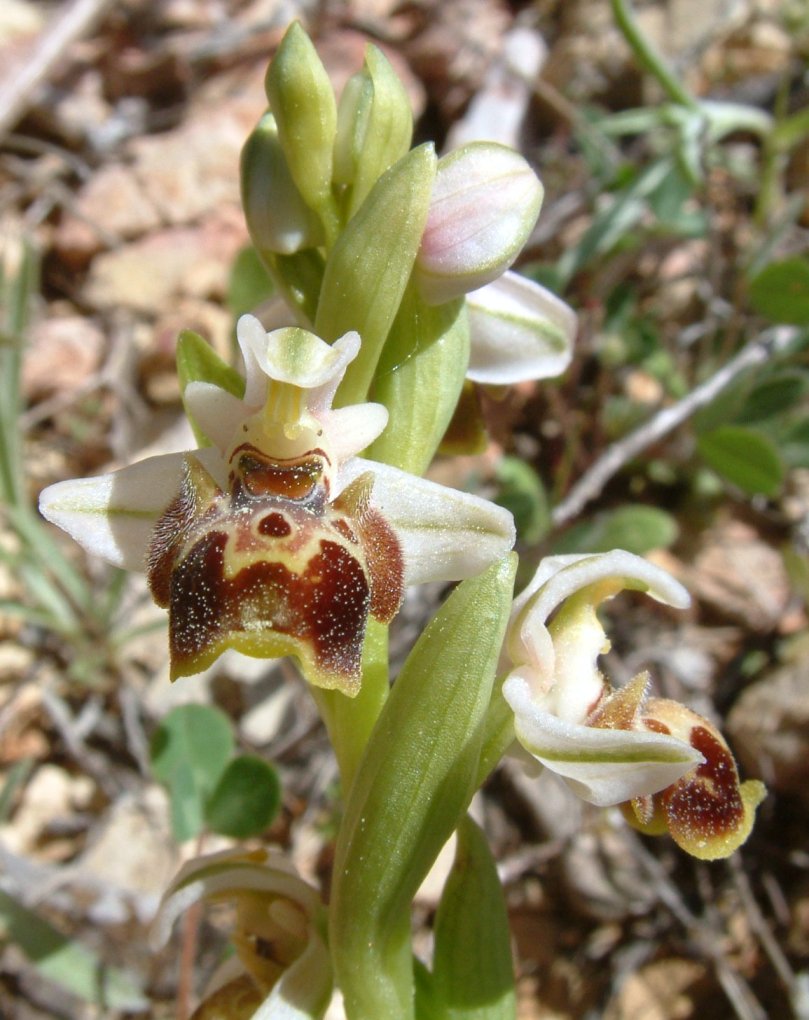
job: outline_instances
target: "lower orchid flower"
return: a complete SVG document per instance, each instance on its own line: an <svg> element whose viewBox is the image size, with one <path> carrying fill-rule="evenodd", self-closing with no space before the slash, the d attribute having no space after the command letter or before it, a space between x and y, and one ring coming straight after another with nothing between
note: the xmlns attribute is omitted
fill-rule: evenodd
<svg viewBox="0 0 809 1020"><path fill-rule="evenodd" d="M369 615L387 624L400 607L405 586L432 580L457 580L472 576L509 550L514 540L514 524L509 513L489 502L356 456L384 430L388 412L379 404L367 403L334 409L331 402L348 364L359 353L360 336L350 332L330 346L304 329L286 327L267 334L256 318L243 316L236 329L246 369L243 397L213 382L193 381L186 386L184 399L192 421L213 446L151 458L111 474L54 484L42 493L39 506L44 516L68 532L89 551L127 569L144 569L155 601L169 610L172 678L206 669L227 647L261 658L294 654L311 683L355 695L361 682L360 655Z"/></svg>
<svg viewBox="0 0 809 1020"><path fill-rule="evenodd" d="M726 857L745 841L752 828L755 810L766 792L757 780L740 783L737 768L727 744L712 723L672 700L648 697L649 674L641 673L620 689L614 690L595 665L598 655L610 650L595 607L624 589L643 590L658 601L682 609L690 603L687 591L665 572L637 556L618 550L609 553L552 557L543 561L528 588L515 601L506 644L509 668L502 693L514 713L517 739L537 761L562 778L579 797L599 806L620 805L629 821L643 832L654 834L668 832L683 849L702 860Z"/></svg>
<svg viewBox="0 0 809 1020"><path fill-rule="evenodd" d="M323 1016L332 992L331 962L325 940L326 914L317 891L302 879L281 854L260 850L251 852L235 849L198 857L185 864L164 894L153 931L153 941L159 946L167 943L174 921L193 904L201 900L213 904L227 901L235 907L235 921L231 939L236 952L215 973L204 999L191 1020L249 1020L309 1020Z"/></svg>

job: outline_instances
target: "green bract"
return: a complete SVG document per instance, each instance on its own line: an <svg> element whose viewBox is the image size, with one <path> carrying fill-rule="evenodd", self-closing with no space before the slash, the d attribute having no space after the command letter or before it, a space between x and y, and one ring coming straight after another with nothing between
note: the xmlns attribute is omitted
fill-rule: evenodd
<svg viewBox="0 0 809 1020"><path fill-rule="evenodd" d="M331 342L348 329L357 330L363 339L360 354L347 372L338 394L339 404L352 403L367 396L381 351L397 312L417 254L428 212L436 163L433 145L426 144L412 151L400 160L377 181L361 208L342 233L327 261L315 322L315 332Z"/></svg>
<svg viewBox="0 0 809 1020"><path fill-rule="evenodd" d="M350 1016L364 1020L392 1017L403 1020L413 1015L413 982L410 943L410 902L439 851L457 825L474 791L484 723L511 600L516 558L507 556L478 577L460 584L419 639L394 686L370 740L349 797L336 849L330 923L330 941L336 972Z"/></svg>
<svg viewBox="0 0 809 1020"><path fill-rule="evenodd" d="M386 406L390 414L388 426L369 451L371 457L421 475L428 466L449 425L458 402L469 360L469 331L465 303L459 300L436 306L427 305L412 285L407 290L388 337L375 377L372 390L373 398Z"/></svg>

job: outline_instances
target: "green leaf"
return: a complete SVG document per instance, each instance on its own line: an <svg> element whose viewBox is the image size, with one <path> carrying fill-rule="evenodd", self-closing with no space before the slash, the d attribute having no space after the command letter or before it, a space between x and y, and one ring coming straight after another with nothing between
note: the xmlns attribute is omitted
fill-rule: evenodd
<svg viewBox="0 0 809 1020"><path fill-rule="evenodd" d="M436 169L436 156L431 144L413 150L401 159L378 180L361 207L342 232L327 260L315 322L315 333L331 342L350 330L357 330L363 339L359 356L349 365L336 402L341 406L365 400L386 338L399 308L419 248L427 217Z"/></svg>
<svg viewBox="0 0 809 1020"><path fill-rule="evenodd" d="M434 995L443 1004L445 1020L513 1020L517 1011L508 917L501 884L485 836L468 816L459 827L455 862L445 885L435 920L433 976Z"/></svg>
<svg viewBox="0 0 809 1020"><path fill-rule="evenodd" d="M172 832L176 841L182 843L199 835L203 830L205 823L204 811L205 801L199 789L192 766L186 761L179 761L172 773L170 782L166 784L170 795L170 813Z"/></svg>
<svg viewBox="0 0 809 1020"><path fill-rule="evenodd" d="M261 833L274 818L280 805L280 785L277 772L271 764L255 756L242 755L234 759L227 765L207 803L205 813L207 825L214 832L236 838L245 838Z"/></svg>
<svg viewBox="0 0 809 1020"><path fill-rule="evenodd" d="M482 735L504 632L511 606L516 557L510 556L457 587L414 646L378 719L348 798L335 852L334 883L330 913L330 942L339 985L343 990L349 1016L406 1018L412 1016L413 977L410 944L410 906L415 893L439 851L459 822L474 792Z"/></svg>
<svg viewBox="0 0 809 1020"><path fill-rule="evenodd" d="M803 417L793 423L781 433L778 443L778 450L786 465L790 468L809 468L809 417Z"/></svg>
<svg viewBox="0 0 809 1020"><path fill-rule="evenodd" d="M180 842L200 832L205 815L205 805L217 784L233 751L233 738L230 720L220 711L212 707L191 704L173 709L159 725L152 739L150 751L152 768L157 779L167 787L172 801L172 817L176 836Z"/></svg>
<svg viewBox="0 0 809 1020"><path fill-rule="evenodd" d="M535 544L546 534L550 526L550 512L545 488L535 470L526 462L516 457L504 456L497 467L496 478L500 488L494 500L513 514L519 538L529 544Z"/></svg>
<svg viewBox="0 0 809 1020"><path fill-rule="evenodd" d="M93 951L60 932L49 923L0 889L0 940L7 940L16 944L28 958L42 977L57 984L70 993L88 1002L107 1009L140 1011L148 1007L148 1001L132 978L123 971L107 966Z"/></svg>
<svg viewBox="0 0 809 1020"><path fill-rule="evenodd" d="M11 812L17 792L23 787L34 767L34 759L29 757L16 761L8 770L0 792L0 824L5 823Z"/></svg>
<svg viewBox="0 0 809 1020"><path fill-rule="evenodd" d="M757 432L740 426L724 426L698 437L697 450L709 466L726 480L749 494L759 494L772 498L778 495L783 484L785 471L783 462L775 445L768 439Z"/></svg>
<svg viewBox="0 0 809 1020"><path fill-rule="evenodd" d="M809 258L795 257L786 260L770 263L750 281L749 298L753 309L772 322L805 325L809 324Z"/></svg>
<svg viewBox="0 0 809 1020"><path fill-rule="evenodd" d="M207 341L198 334L190 330L183 330L178 339L176 354L177 370L182 395L190 382L204 382L211 383L240 398L245 394L245 380L239 373L220 358ZM210 446L210 441L197 426L184 401L185 410L191 424L197 443L201 446Z"/></svg>
<svg viewBox="0 0 809 1020"><path fill-rule="evenodd" d="M576 246L569 249L559 261L558 270L564 285L592 260L608 252L636 228L647 212L650 197L660 185L673 171L674 163L669 157L665 157L643 169L628 186L614 195L612 201L605 210L598 213Z"/></svg>
<svg viewBox="0 0 809 1020"><path fill-rule="evenodd" d="M244 313L252 312L263 302L272 296L275 289L266 269L254 247L246 244L238 253L231 270L227 300L229 310L236 319Z"/></svg>
<svg viewBox="0 0 809 1020"><path fill-rule="evenodd" d="M423 962L414 956L413 960L415 1016L418 1020L445 1020L445 1015L441 1004L437 1001L431 972Z"/></svg>
<svg viewBox="0 0 809 1020"><path fill-rule="evenodd" d="M591 520L581 522L570 529L553 544L554 553L586 552L590 553L607 552L615 548L620 548L641 556L653 549L669 547L676 539L678 534L678 524L670 514L657 508L643 505L627 505L600 514Z"/></svg>
<svg viewBox="0 0 809 1020"><path fill-rule="evenodd" d="M753 387L753 373L744 373L731 385L721 392L708 404L697 411L692 420L694 429L697 434L707 433L738 419L741 410Z"/></svg>
<svg viewBox="0 0 809 1020"><path fill-rule="evenodd" d="M753 387L737 416L739 422L746 425L782 415L796 405L806 393L809 388L809 377L803 372L795 370L780 373L764 380Z"/></svg>

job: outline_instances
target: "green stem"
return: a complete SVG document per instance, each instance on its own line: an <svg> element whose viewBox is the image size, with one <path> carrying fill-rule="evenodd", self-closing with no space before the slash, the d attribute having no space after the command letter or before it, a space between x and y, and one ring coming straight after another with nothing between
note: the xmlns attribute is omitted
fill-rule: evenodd
<svg viewBox="0 0 809 1020"><path fill-rule="evenodd" d="M612 0L611 6L617 23L623 35L641 66L654 76L670 99L681 105L695 110L699 110L699 104L642 32L629 3L625 0Z"/></svg>
<svg viewBox="0 0 809 1020"><path fill-rule="evenodd" d="M347 797L367 742L388 695L388 627L369 619L363 654L363 677L360 691L355 698L349 698L340 692L313 688L312 691L332 743L340 771L343 796Z"/></svg>

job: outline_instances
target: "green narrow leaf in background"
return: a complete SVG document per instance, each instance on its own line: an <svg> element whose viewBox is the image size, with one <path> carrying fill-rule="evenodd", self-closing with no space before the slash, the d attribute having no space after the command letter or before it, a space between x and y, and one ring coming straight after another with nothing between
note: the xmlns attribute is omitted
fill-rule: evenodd
<svg viewBox="0 0 809 1020"><path fill-rule="evenodd" d="M749 494L762 495L773 498L778 495L783 484L785 471L783 462L775 445L768 439L757 432L741 426L723 426L699 437L697 441L697 450L708 465L723 478Z"/></svg>
<svg viewBox="0 0 809 1020"><path fill-rule="evenodd" d="M270 823L277 813L281 801L280 784L276 770L271 764L255 756L243 755L229 761L206 805L205 820L211 830L220 834L237 838L244 838L261 833Z"/></svg>
<svg viewBox="0 0 809 1020"><path fill-rule="evenodd" d="M777 373L753 386L737 415L738 422L745 425L766 420L783 415L796 406L809 390L809 375L802 371L796 369Z"/></svg>
<svg viewBox="0 0 809 1020"><path fill-rule="evenodd" d="M168 788L172 802L172 819L178 840L183 841L197 834L201 829L205 816L205 806L233 753L233 737L230 721L220 710L211 707L191 704L172 709L159 725L152 739L150 751L152 768L157 779Z"/></svg>
<svg viewBox="0 0 809 1020"><path fill-rule="evenodd" d="M446 882L435 920L433 974L434 997L443 1005L442 1017L446 1020L513 1020L517 1012L508 916L502 887L485 835L468 816L459 826L455 862Z"/></svg>
<svg viewBox="0 0 809 1020"><path fill-rule="evenodd" d="M799 325L809 325L809 259L802 257L794 257L778 262L772 262L759 272L750 282L749 299L753 309L772 322Z"/></svg>
<svg viewBox="0 0 809 1020"><path fill-rule="evenodd" d="M29 756L15 762L7 771L3 784L0 788L0 824L4 823L11 813L15 800L17 792L22 789L34 767L35 760Z"/></svg>
<svg viewBox="0 0 809 1020"><path fill-rule="evenodd" d="M778 450L786 465L790 468L800 467L805 468L809 467L809 417L805 417L795 422L781 434L778 445Z"/></svg>
<svg viewBox="0 0 809 1020"><path fill-rule="evenodd" d="M139 1012L147 1009L149 1004L133 979L123 971L107 966L93 951L60 932L49 923L0 889L0 940L7 939L21 949L42 977L55 983L75 996L100 1007Z"/></svg>

